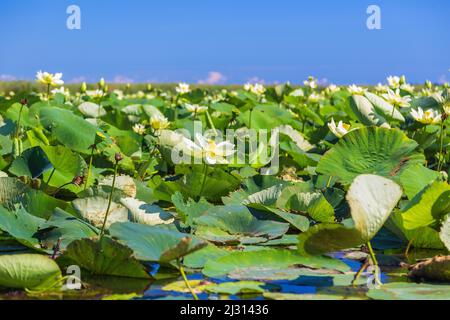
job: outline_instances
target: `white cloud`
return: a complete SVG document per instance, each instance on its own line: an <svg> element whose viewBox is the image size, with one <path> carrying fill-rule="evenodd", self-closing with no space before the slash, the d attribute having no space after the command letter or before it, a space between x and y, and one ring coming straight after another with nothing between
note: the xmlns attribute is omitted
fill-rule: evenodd
<svg viewBox="0 0 450 320"><path fill-rule="evenodd" d="M18 79L14 76L6 74L0 74L0 81L4 81L6 82L10 81L14 81Z"/></svg>
<svg viewBox="0 0 450 320"><path fill-rule="evenodd" d="M133 83L134 81L134 79L123 75L116 75L111 82L114 83L122 84L125 83Z"/></svg>
<svg viewBox="0 0 450 320"><path fill-rule="evenodd" d="M215 71L210 71L207 78L198 82L200 84L207 84L212 85L219 84L223 84L227 79L222 73Z"/></svg>

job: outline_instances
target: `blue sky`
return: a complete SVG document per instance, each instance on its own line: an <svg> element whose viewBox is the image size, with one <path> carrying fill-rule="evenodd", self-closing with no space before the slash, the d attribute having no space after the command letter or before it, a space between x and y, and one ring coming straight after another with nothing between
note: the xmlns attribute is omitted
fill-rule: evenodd
<svg viewBox="0 0 450 320"><path fill-rule="evenodd" d="M336 84L362 83L377 83L390 74L406 74L409 81L417 83L429 79L436 82L450 81L450 1L444 0L318 0L312 1L290 0L183 0L70 0L0 0L0 79L32 79L37 71L63 72L66 82L83 80L96 81L101 77L122 82L196 82L240 83L256 78L267 83L289 81L299 83L310 74ZM76 3L81 9L81 30L67 30L66 25L66 7ZM371 3L381 7L382 30L368 30L366 9Z"/></svg>

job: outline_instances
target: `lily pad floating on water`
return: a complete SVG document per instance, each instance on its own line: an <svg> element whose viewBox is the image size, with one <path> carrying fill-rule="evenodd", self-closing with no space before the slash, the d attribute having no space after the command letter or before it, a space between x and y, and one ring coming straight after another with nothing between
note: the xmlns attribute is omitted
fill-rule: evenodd
<svg viewBox="0 0 450 320"><path fill-rule="evenodd" d="M207 261L202 273L209 277L220 277L245 269L264 267L275 269L284 269L296 265L301 265L313 268L322 268L333 269L342 272L350 271L350 267L342 261L328 257L320 256L304 256L300 255L294 251L283 249L273 250L269 248L264 250L241 252L234 252L216 259Z"/></svg>
<svg viewBox="0 0 450 320"><path fill-rule="evenodd" d="M37 289L46 287L56 285L62 277L61 272L57 264L51 259L46 256L37 254L16 254L12 255L0 255L0 286L9 288L26 289Z"/></svg>
<svg viewBox="0 0 450 320"><path fill-rule="evenodd" d="M135 255L139 260L166 263L170 263L169 257L173 260L181 258L206 246L206 243L195 238L190 235L179 232L173 227L157 226L159 227L139 224L128 222L123 223L116 223L111 226L109 231L112 236L133 250ZM191 238L193 241L186 243L186 238Z"/></svg>
<svg viewBox="0 0 450 320"><path fill-rule="evenodd" d="M160 208L159 206L146 204L145 202L132 198L125 198L120 201L128 210L129 214L128 219L133 222L149 225L153 225L170 224L174 222L174 217L169 213Z"/></svg>
<svg viewBox="0 0 450 320"><path fill-rule="evenodd" d="M93 225L98 228L102 227L108 205L108 199L101 197L89 197L87 198L81 198L77 199L72 202L74 208L77 213L87 221ZM106 224L106 229L108 229L113 223L118 222L124 222L128 221L128 209L121 205L112 201Z"/></svg>
<svg viewBox="0 0 450 320"><path fill-rule="evenodd" d="M298 248L301 253L308 254L320 254L358 246L363 244L371 239L379 231L402 196L402 189L393 181L379 176L371 175L359 175L353 182L347 194L347 199L351 209L351 213L354 223L353 227L344 226L343 224L319 224L311 228L305 233L300 234Z"/></svg>
<svg viewBox="0 0 450 320"><path fill-rule="evenodd" d="M326 300L361 300L360 298L356 297L340 295L326 294L301 294L285 293L269 292L264 293L264 298L271 300L317 300L321 301Z"/></svg>
<svg viewBox="0 0 450 320"><path fill-rule="evenodd" d="M289 224L273 221L259 220L251 213L247 207L234 205L232 206L222 206L211 208L203 215L194 220L197 226L196 235L209 241L221 243L256 243L265 242L268 240L278 238L287 232L289 228Z"/></svg>
<svg viewBox="0 0 450 320"><path fill-rule="evenodd" d="M62 256L58 258L58 262L64 265L76 264L95 275L104 275L137 278L151 278L142 264L134 258L133 251L129 248L110 238L105 236L100 239L86 239L76 240L70 243L65 252Z"/></svg>
<svg viewBox="0 0 450 320"><path fill-rule="evenodd" d="M406 283L389 283L383 285L378 289L370 289L367 295L369 298L377 300L450 300L450 286L445 285Z"/></svg>

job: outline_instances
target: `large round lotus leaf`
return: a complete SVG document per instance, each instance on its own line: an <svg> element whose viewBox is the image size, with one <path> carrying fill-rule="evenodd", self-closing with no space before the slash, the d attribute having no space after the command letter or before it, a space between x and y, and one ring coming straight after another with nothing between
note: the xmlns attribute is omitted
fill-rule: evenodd
<svg viewBox="0 0 450 320"><path fill-rule="evenodd" d="M14 160L9 169L9 172L19 177L29 177L34 179L37 178L45 172L49 170L52 166L48 158L44 152L41 147L34 147L24 151L19 157Z"/></svg>
<svg viewBox="0 0 450 320"><path fill-rule="evenodd" d="M418 145L416 141L409 139L402 131L395 129L389 129L373 127L364 127L349 133L322 157L317 167L317 172L330 176L336 177L344 184L350 184L357 175L364 174L374 174L389 178L395 178L403 170L411 165L424 163L424 156L413 152Z"/></svg>
<svg viewBox="0 0 450 320"><path fill-rule="evenodd" d="M72 241L81 239L94 237L99 234L99 230L88 223L79 219L68 213L58 208L56 208L52 216L40 229L48 228L40 233L42 239L41 242L46 244L46 247L52 248L60 240L60 249L64 250Z"/></svg>
<svg viewBox="0 0 450 320"><path fill-rule="evenodd" d="M355 247L363 244L371 239L379 231L402 196L402 189L393 181L379 176L371 175L359 175L353 182L347 194L347 198L354 223L354 227L349 227L339 224L326 223L319 224L311 228L306 232L299 235L299 240L298 249L301 253L308 254L318 254L329 252L338 251L342 249Z"/></svg>
<svg viewBox="0 0 450 320"><path fill-rule="evenodd" d="M40 109L40 120L42 124L47 130L51 131L54 137L62 144L77 152L90 153L89 147L94 143L97 131L96 127L70 111L54 107L44 107Z"/></svg>
<svg viewBox="0 0 450 320"><path fill-rule="evenodd" d="M412 199L420 192L429 184L438 179L440 175L439 172L429 169L419 164L415 164L417 165L410 166L401 172L398 177L398 181L403 188L406 195L408 199Z"/></svg>
<svg viewBox="0 0 450 320"><path fill-rule="evenodd" d="M396 212L391 215L391 219L385 225L401 235L399 236L406 238L406 243L411 243L412 247L416 248L433 249L445 249L445 247L439 236L439 231L436 230L430 227L421 227L414 229L405 229L404 224L403 218L401 212Z"/></svg>
<svg viewBox="0 0 450 320"><path fill-rule="evenodd" d="M285 269L291 266L297 265L301 265L313 268L321 268L334 269L343 272L351 270L348 265L339 260L323 256L302 256L291 250L280 249L278 250L265 249L263 250L238 252L234 252L216 259L207 261L202 273L209 277L219 277L238 272L240 270L264 266L265 267L275 269Z"/></svg>
<svg viewBox="0 0 450 320"><path fill-rule="evenodd" d="M420 227L435 226L446 214L450 213L450 187L449 183L437 181L428 186L413 198L403 210L402 215L404 227L409 230L415 229Z"/></svg>
<svg viewBox="0 0 450 320"><path fill-rule="evenodd" d="M161 111L154 106L152 105L143 105L143 110L146 115L150 118L155 116L162 117L164 116Z"/></svg>
<svg viewBox="0 0 450 320"><path fill-rule="evenodd" d="M379 300L450 300L450 286L446 285L423 284L409 283L389 283L383 285L378 289L370 289L367 295L369 298Z"/></svg>
<svg viewBox="0 0 450 320"><path fill-rule="evenodd" d="M106 212L108 205L108 199L101 197L89 197L87 198L80 198L73 201L72 204L77 213L87 221L96 227L101 228L103 224ZM128 221L128 209L119 204L112 202L111 205L106 224L107 230L114 222L124 222Z"/></svg>
<svg viewBox="0 0 450 320"><path fill-rule="evenodd" d="M134 181L130 176L125 175L121 175L116 177L115 184L115 189L120 190L122 190L125 196L133 198L136 197L137 189L136 185ZM99 181L98 185L101 186L107 186L111 187L112 185L113 180L113 176L108 176L103 179Z"/></svg>
<svg viewBox="0 0 450 320"><path fill-rule="evenodd" d="M106 115L106 110L102 107L97 104L90 102L84 102L78 106L78 110L85 116L92 118L99 118L105 115Z"/></svg>
<svg viewBox="0 0 450 320"><path fill-rule="evenodd" d="M44 176L44 181L47 182L51 175L49 185L56 187L66 184L78 176L84 176L87 170L87 165L83 158L78 154L63 146L41 146L55 170L54 172L47 172ZM71 184L71 185L64 187L74 192L80 191L80 187Z"/></svg>
<svg viewBox="0 0 450 320"><path fill-rule="evenodd" d="M401 113L384 99L372 93L366 91L365 96L372 104L376 112L377 112L387 119L392 119L397 120L405 123L405 119Z"/></svg>
<svg viewBox="0 0 450 320"><path fill-rule="evenodd" d="M133 251L129 248L108 237L102 237L100 240L96 239L84 239L76 240L70 243L66 251L59 261L65 265L72 264L76 264L96 275L105 275L136 278L148 278L150 277L140 262L134 258Z"/></svg>
<svg viewBox="0 0 450 320"><path fill-rule="evenodd" d="M361 95L355 95L349 98L351 108L359 120L359 121L368 126L373 125L385 127L390 128L389 124L387 122L385 117L379 113L377 111L372 103L365 97Z"/></svg>
<svg viewBox="0 0 450 320"><path fill-rule="evenodd" d="M207 246L197 251L190 254L184 258L183 263L186 267L197 269L203 268L208 260L213 260L220 257L227 255L230 251L216 246L212 244L208 244Z"/></svg>
<svg viewBox="0 0 450 320"><path fill-rule="evenodd" d="M450 251L450 213L444 221L441 228L440 234L440 238L445 245L448 250Z"/></svg>
<svg viewBox="0 0 450 320"><path fill-rule="evenodd" d="M61 279L61 272L57 264L51 259L44 255L32 254L16 254L14 255L0 255L0 286L10 288L25 289L35 289L49 285L54 285L57 281Z"/></svg>
<svg viewBox="0 0 450 320"><path fill-rule="evenodd" d="M157 227L127 222L125 223L116 223L111 226L109 231L112 236L133 250L135 255L139 260L161 262L170 262L169 259L174 260L185 256L204 247L206 243L202 242L188 234L181 233L173 228L159 226Z"/></svg>
<svg viewBox="0 0 450 320"><path fill-rule="evenodd" d="M351 209L351 213L356 229L360 232L363 239L370 240L379 231L402 196L402 189L394 181L375 175L360 175L352 183L346 197Z"/></svg>
<svg viewBox="0 0 450 320"><path fill-rule="evenodd" d="M254 237L259 240L255 242L264 242L268 240L280 237L287 232L289 228L289 224L267 220L259 220L251 213L247 207L243 206L218 206L208 210L205 214L193 220L197 225L202 227L197 230L196 234L208 240L219 242L226 242L246 240L253 242L250 238ZM211 236L214 234L224 236L226 241L222 241L218 238Z"/></svg>
<svg viewBox="0 0 450 320"><path fill-rule="evenodd" d="M5 178L0 178L0 204L9 210L15 210L16 204L22 204L27 211L32 214L39 217L48 218L50 217L54 209L58 207L63 209L67 207L67 203L61 200L56 199L39 190L32 189L16 178L3 177Z"/></svg>
<svg viewBox="0 0 450 320"><path fill-rule="evenodd" d="M129 213L129 221L149 225L153 225L170 224L174 222L173 216L156 205L150 205L136 199L132 198L124 198L119 202L128 209Z"/></svg>

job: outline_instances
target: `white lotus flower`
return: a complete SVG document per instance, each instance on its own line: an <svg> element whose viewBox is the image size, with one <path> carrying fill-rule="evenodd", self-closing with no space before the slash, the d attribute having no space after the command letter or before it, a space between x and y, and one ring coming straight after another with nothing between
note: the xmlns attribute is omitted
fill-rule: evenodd
<svg viewBox="0 0 450 320"><path fill-rule="evenodd" d="M386 78L388 79L387 80L388 84L391 89L398 89L400 87L401 83L401 78L397 76L390 76Z"/></svg>
<svg viewBox="0 0 450 320"><path fill-rule="evenodd" d="M395 92L389 89L387 93L382 95L382 96L386 101L395 106L402 107L408 107L410 106L411 98L410 96L403 96L403 98L400 94L400 89L397 89Z"/></svg>
<svg viewBox="0 0 450 320"><path fill-rule="evenodd" d="M337 86L333 84L331 84L326 88L326 92L331 95L332 94L337 92L340 91L340 88Z"/></svg>
<svg viewBox="0 0 450 320"><path fill-rule="evenodd" d="M308 87L312 89L316 89L318 87L318 83L317 80L310 76L307 81L306 79L303 83L305 87Z"/></svg>
<svg viewBox="0 0 450 320"><path fill-rule="evenodd" d="M64 84L64 81L61 79L63 74L61 73L51 74L47 72L38 71L36 75L36 78L37 82L42 84L56 87Z"/></svg>
<svg viewBox="0 0 450 320"><path fill-rule="evenodd" d="M157 131L166 129L167 128L170 126L170 123L166 117L159 115L153 115L150 119L150 124L153 129Z"/></svg>
<svg viewBox="0 0 450 320"><path fill-rule="evenodd" d="M248 83L244 85L244 89L247 91L254 93L256 95L260 96L264 94L266 90L264 86L261 84L255 83L257 84L255 84Z"/></svg>
<svg viewBox="0 0 450 320"><path fill-rule="evenodd" d="M425 111L423 111L423 109L419 107L417 110L412 109L410 113L413 118L418 122L425 124L435 124L440 123L442 119L441 115L438 111L431 109L429 109Z"/></svg>
<svg viewBox="0 0 450 320"><path fill-rule="evenodd" d="M217 143L213 140L203 136L201 134L197 133L195 137L196 143L190 141L187 146L193 153L201 152L204 159L206 163L211 165L220 164L227 164L228 162L227 157L231 156L236 152L235 145L228 141L224 141L216 144Z"/></svg>
<svg viewBox="0 0 450 320"><path fill-rule="evenodd" d="M375 91L379 93L387 93L389 89L389 87L380 83L379 82L375 88Z"/></svg>
<svg viewBox="0 0 450 320"><path fill-rule="evenodd" d="M400 87L401 90L411 93L414 93L415 89L413 85L409 84L405 83L407 84L402 84Z"/></svg>
<svg viewBox="0 0 450 320"><path fill-rule="evenodd" d="M90 96L88 97L97 98L102 98L104 96L105 92L102 90L98 89L96 90L90 90L86 91L86 95Z"/></svg>
<svg viewBox="0 0 450 320"><path fill-rule="evenodd" d="M308 98L308 101L312 103L316 103L323 99L323 96L321 94L313 92Z"/></svg>
<svg viewBox="0 0 450 320"><path fill-rule="evenodd" d="M300 88L298 89L297 89L293 91L289 94L289 96L298 97L303 97L304 95L304 93L302 89Z"/></svg>
<svg viewBox="0 0 450 320"><path fill-rule="evenodd" d="M348 124L346 124L341 121L340 120L337 126L335 122L333 117L330 123L328 123L328 126L330 130L336 137L341 138L349 132L352 130L350 130L351 126Z"/></svg>
<svg viewBox="0 0 450 320"><path fill-rule="evenodd" d="M201 106L194 104L186 104L185 106L187 110L193 114L200 114L205 113L208 109L208 107Z"/></svg>
<svg viewBox="0 0 450 320"><path fill-rule="evenodd" d="M178 94L185 94L190 92L190 85L186 83L179 83L177 87L175 89Z"/></svg>
<svg viewBox="0 0 450 320"><path fill-rule="evenodd" d="M133 129L134 132L140 135L144 135L146 133L146 129L144 125L140 124L135 124L132 129Z"/></svg>
<svg viewBox="0 0 450 320"><path fill-rule="evenodd" d="M368 90L366 89L355 85L355 84L348 86L348 91L353 95L362 95Z"/></svg>
<svg viewBox="0 0 450 320"><path fill-rule="evenodd" d="M55 95L59 93L60 94L65 95L63 96L68 97L70 96L70 92L68 88L60 87L60 88L52 90L51 93Z"/></svg>

